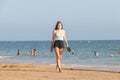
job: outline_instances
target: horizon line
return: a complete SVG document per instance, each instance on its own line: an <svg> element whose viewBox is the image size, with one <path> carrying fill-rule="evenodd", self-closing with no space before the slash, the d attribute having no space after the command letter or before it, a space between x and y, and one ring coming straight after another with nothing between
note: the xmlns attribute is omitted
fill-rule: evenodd
<svg viewBox="0 0 120 80"><path fill-rule="evenodd" d="M84 40L80 39L82 40L67 40L70 41L104 41L102 40L106 41L110 41L113 40L117 41L120 40L120 39L99 39L101 40L98 39L94 40L96 39L90 40ZM23 41L50 41L52 40L0 40L0 41L4 41L9 42L10 41L10 42Z"/></svg>

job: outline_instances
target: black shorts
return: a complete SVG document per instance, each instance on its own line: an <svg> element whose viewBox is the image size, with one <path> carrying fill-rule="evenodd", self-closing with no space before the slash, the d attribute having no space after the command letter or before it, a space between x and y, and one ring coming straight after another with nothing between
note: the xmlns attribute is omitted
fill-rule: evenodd
<svg viewBox="0 0 120 80"><path fill-rule="evenodd" d="M64 41L60 40L55 40L54 44L54 48L56 48L57 47L61 49L62 48L64 48Z"/></svg>

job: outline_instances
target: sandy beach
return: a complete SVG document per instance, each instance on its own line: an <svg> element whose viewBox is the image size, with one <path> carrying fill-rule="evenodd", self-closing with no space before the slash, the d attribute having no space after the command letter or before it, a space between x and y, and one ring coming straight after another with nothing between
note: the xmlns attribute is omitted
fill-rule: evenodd
<svg viewBox="0 0 120 80"><path fill-rule="evenodd" d="M74 69L64 68L62 72L56 72L55 70L55 66L49 66L39 65L23 64L15 64L1 63L0 66L0 80L120 80L120 73L109 72L101 71L85 70L78 69Z"/></svg>

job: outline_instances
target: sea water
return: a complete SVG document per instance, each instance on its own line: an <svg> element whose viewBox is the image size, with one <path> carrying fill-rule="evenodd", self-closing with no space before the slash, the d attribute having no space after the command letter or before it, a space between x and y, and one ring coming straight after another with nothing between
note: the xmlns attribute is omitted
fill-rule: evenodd
<svg viewBox="0 0 120 80"><path fill-rule="evenodd" d="M64 50L62 62L62 66L68 67L70 68L85 69L100 70L109 71L120 72L120 54L118 54L118 51L120 47L120 40L79 40L75 41L69 41L69 46L73 49L75 50L75 54L73 55L65 50ZM51 66L56 64L56 60L54 51L52 54L50 51L50 45L51 45L50 41L0 41L0 62L5 63L11 63L28 64L34 64L47 65L51 65ZM37 49L38 55L36 56L32 56L31 53L32 49ZM20 49L21 54L18 57L17 54L17 50ZM100 55L96 57L94 54L94 52L100 53L98 54ZM112 53L115 55L112 57L110 57L109 54Z"/></svg>

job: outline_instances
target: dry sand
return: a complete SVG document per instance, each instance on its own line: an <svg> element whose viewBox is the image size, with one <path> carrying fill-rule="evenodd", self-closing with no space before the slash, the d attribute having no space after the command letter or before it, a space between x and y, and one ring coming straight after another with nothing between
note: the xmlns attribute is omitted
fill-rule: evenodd
<svg viewBox="0 0 120 80"><path fill-rule="evenodd" d="M55 67L53 66L46 66L38 65L22 64L14 64L0 63L0 80L120 80L120 73L109 72L101 71L86 70L74 69L64 68L62 72L57 72L55 71Z"/></svg>

